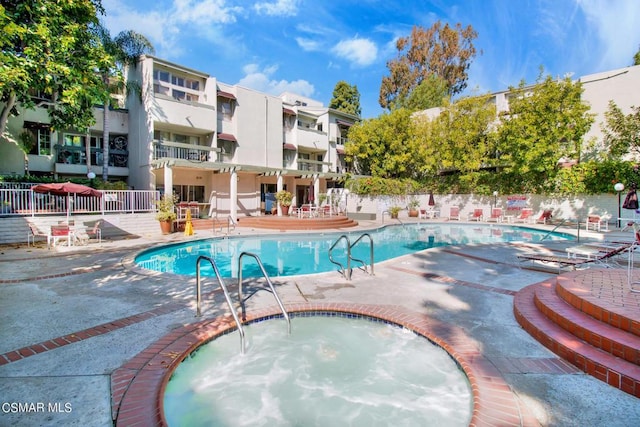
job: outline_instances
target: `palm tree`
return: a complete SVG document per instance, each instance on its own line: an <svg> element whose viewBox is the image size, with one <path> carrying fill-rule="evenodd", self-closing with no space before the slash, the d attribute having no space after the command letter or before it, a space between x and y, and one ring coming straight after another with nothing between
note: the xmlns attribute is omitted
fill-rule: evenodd
<svg viewBox="0 0 640 427"><path fill-rule="evenodd" d="M124 74L126 67L131 66L136 67L140 57L147 53L154 54L154 48L148 39L143 35L131 30L120 32L113 40L108 30L102 25L98 25L95 30L97 36L105 51L111 58L110 65L100 70L103 82L109 94L124 89L127 95L135 91L141 98L141 88L137 81L125 81ZM109 153L109 127L108 114L110 105L114 100L109 95L104 101L103 124L103 163L102 178L105 183L108 179Z"/></svg>

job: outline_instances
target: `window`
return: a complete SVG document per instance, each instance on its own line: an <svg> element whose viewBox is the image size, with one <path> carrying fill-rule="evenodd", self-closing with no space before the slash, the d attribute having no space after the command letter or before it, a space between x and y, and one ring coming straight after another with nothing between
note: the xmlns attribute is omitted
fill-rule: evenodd
<svg viewBox="0 0 640 427"><path fill-rule="evenodd" d="M219 112L224 120L230 120L232 119L233 111L233 105L231 101L227 100L219 103Z"/></svg>
<svg viewBox="0 0 640 427"><path fill-rule="evenodd" d="M65 134L64 137L64 144L62 144L66 146L83 147L84 145L84 136L79 135Z"/></svg>
<svg viewBox="0 0 640 427"><path fill-rule="evenodd" d="M171 140L170 133L165 131L155 130L154 131L154 139L160 141L169 141Z"/></svg>
<svg viewBox="0 0 640 427"><path fill-rule="evenodd" d="M317 125L317 129L318 131L322 131L323 129L323 123L318 123Z"/></svg>
<svg viewBox="0 0 640 427"><path fill-rule="evenodd" d="M38 129L33 129L25 131L32 135L34 139L33 144L28 154L37 155L51 155L51 145L50 130L47 128L40 128Z"/></svg>
<svg viewBox="0 0 640 427"><path fill-rule="evenodd" d="M189 136L178 134L173 134L173 141L180 143L188 143Z"/></svg>
<svg viewBox="0 0 640 427"><path fill-rule="evenodd" d="M38 143L39 155L51 155L51 146L50 133L49 129L38 129Z"/></svg>
<svg viewBox="0 0 640 427"><path fill-rule="evenodd" d="M198 102L199 99L198 95L191 94L187 93L186 96L186 100L189 101L194 102Z"/></svg>
<svg viewBox="0 0 640 427"><path fill-rule="evenodd" d="M176 76L172 76L171 82L175 85L185 87L185 82L184 78Z"/></svg>
<svg viewBox="0 0 640 427"><path fill-rule="evenodd" d="M183 91L175 90L175 88L172 92L173 98L174 98L178 100L185 100L186 98L186 93Z"/></svg>
<svg viewBox="0 0 640 427"><path fill-rule="evenodd" d="M102 148L102 144L103 138L101 137L92 136L90 139L90 147L93 148Z"/></svg>
<svg viewBox="0 0 640 427"><path fill-rule="evenodd" d="M186 82L186 87L190 89L198 91L199 89L199 81L187 79Z"/></svg>
<svg viewBox="0 0 640 427"><path fill-rule="evenodd" d="M221 155L227 158L229 158L233 157L236 144L235 142L231 141L222 140L218 140L217 144L218 146L222 151Z"/></svg>
<svg viewBox="0 0 640 427"><path fill-rule="evenodd" d="M157 80L166 82L170 82L170 73L167 71L158 70L154 70L153 72L153 76L154 80Z"/></svg>
<svg viewBox="0 0 640 427"><path fill-rule="evenodd" d="M205 191L205 186L183 185L173 185L173 192L178 196L178 200L184 202L190 201L193 202L205 203L204 197Z"/></svg>
<svg viewBox="0 0 640 427"><path fill-rule="evenodd" d="M154 91L154 93L158 94L167 95L168 97L170 89L166 86L159 84L155 84L153 85Z"/></svg>

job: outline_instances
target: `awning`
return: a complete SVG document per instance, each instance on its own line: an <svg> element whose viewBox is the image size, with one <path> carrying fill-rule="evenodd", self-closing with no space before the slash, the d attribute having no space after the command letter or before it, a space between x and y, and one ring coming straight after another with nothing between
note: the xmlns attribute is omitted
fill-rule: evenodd
<svg viewBox="0 0 640 427"><path fill-rule="evenodd" d="M23 127L26 129L31 129L35 130L40 129L50 129L51 125L47 123L34 122L28 121L24 121Z"/></svg>
<svg viewBox="0 0 640 427"><path fill-rule="evenodd" d="M296 114L297 113L293 110L283 107L283 113L288 115L295 116Z"/></svg>
<svg viewBox="0 0 640 427"><path fill-rule="evenodd" d="M349 122L337 119L336 120L336 124L344 126L349 127L353 126L354 123Z"/></svg>
<svg viewBox="0 0 640 427"><path fill-rule="evenodd" d="M341 155L345 154L345 153L344 149L340 148L336 148L336 150L337 154Z"/></svg>
<svg viewBox="0 0 640 427"><path fill-rule="evenodd" d="M234 135L226 133L218 133L217 135L217 139L222 140L228 141L237 142L237 140Z"/></svg>
<svg viewBox="0 0 640 427"><path fill-rule="evenodd" d="M226 98L232 100L236 100L236 96L231 93L222 91L217 91L217 96L219 97Z"/></svg>
<svg viewBox="0 0 640 427"><path fill-rule="evenodd" d="M283 148L287 150L297 151L295 150L297 150L296 146L290 143L283 143Z"/></svg>

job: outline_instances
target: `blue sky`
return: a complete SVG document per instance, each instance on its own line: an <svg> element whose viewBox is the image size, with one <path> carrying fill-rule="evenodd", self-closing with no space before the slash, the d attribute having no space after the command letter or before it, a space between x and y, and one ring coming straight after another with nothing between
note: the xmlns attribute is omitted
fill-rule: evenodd
<svg viewBox="0 0 640 427"><path fill-rule="evenodd" d="M578 77L631 65L633 56L640 47L640 1L636 0L401 0L136 0L101 0L107 13L102 19L113 35L123 30L134 30L148 37L156 48L156 56L212 75L224 83L235 84L276 95L288 90L329 104L336 82L342 80L357 86L361 95L362 117L377 117L382 111L377 101L382 77L388 74L386 62L398 56L394 41L409 34L414 24L427 28L437 21L473 26L479 35L474 44L480 53L470 67L467 93L500 91L523 80L533 84L542 65L546 74L563 77L568 74Z"/></svg>

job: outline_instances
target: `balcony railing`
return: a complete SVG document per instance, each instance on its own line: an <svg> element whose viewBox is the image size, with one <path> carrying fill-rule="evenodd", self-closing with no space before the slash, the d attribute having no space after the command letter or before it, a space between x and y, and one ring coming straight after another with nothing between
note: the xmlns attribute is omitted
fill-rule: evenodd
<svg viewBox="0 0 640 427"><path fill-rule="evenodd" d="M330 170L332 166L332 163L306 159L297 158L298 165L297 170L306 171L318 172L322 172Z"/></svg>
<svg viewBox="0 0 640 427"><path fill-rule="evenodd" d="M207 162L205 161L219 162L223 161L222 151L220 148L214 147L201 146L192 144L181 143L170 141L164 141L154 140L153 160L168 159L180 159L198 162Z"/></svg>
<svg viewBox="0 0 640 427"><path fill-rule="evenodd" d="M84 147L61 145L55 145L54 148L56 151L56 162L61 163L79 165L86 165L86 148ZM128 167L128 150L109 148L109 166L116 167ZM90 150L91 160L91 164L98 166L103 166L103 150L100 148L96 148L92 147Z"/></svg>

